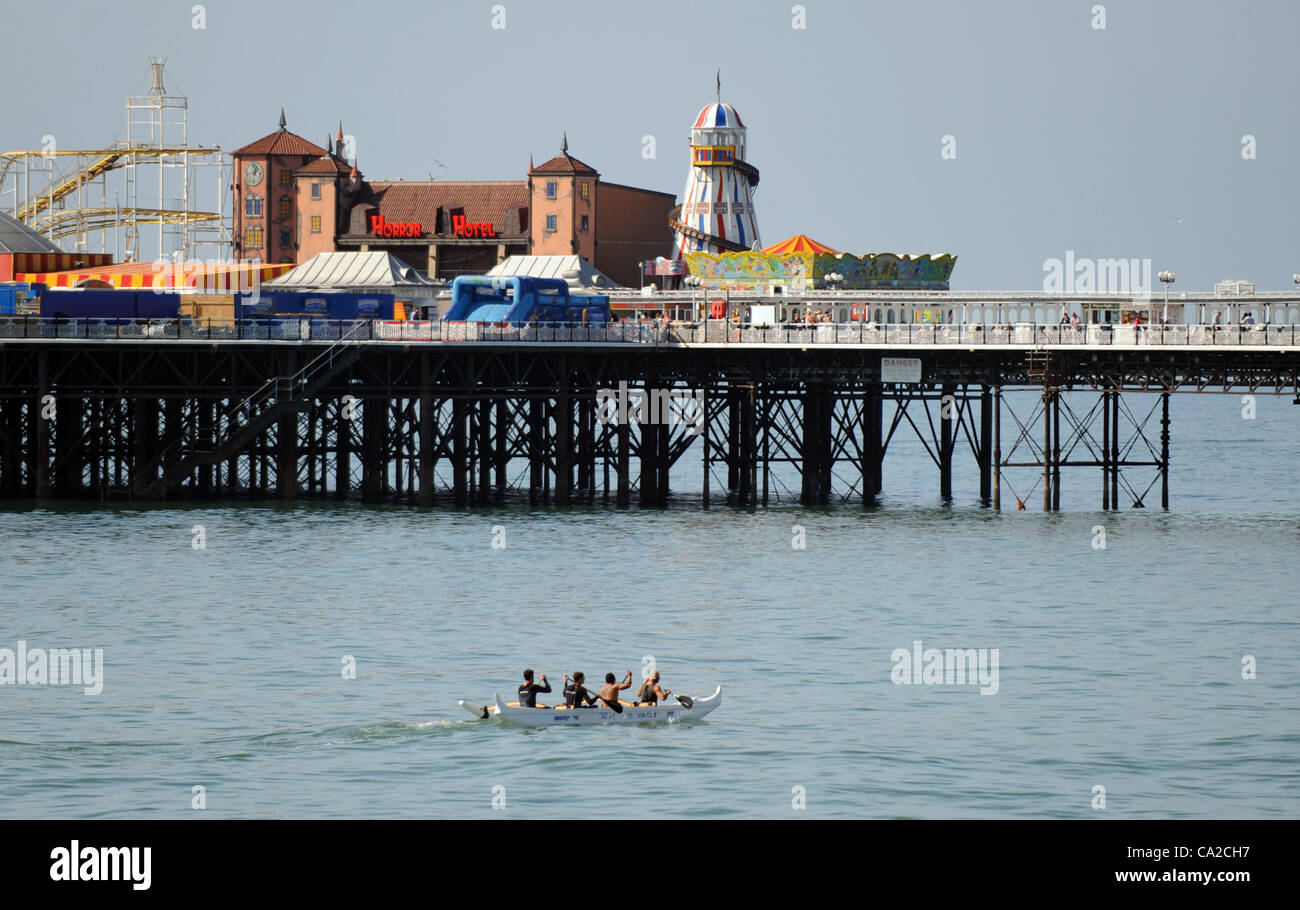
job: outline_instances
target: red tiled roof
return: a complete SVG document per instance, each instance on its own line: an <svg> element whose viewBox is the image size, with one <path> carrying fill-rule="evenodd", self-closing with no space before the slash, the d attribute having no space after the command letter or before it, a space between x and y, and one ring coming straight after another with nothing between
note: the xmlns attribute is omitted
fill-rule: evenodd
<svg viewBox="0 0 1300 910"><path fill-rule="evenodd" d="M298 169L294 173L298 175L316 174L345 175L350 174L351 168L346 162L331 156L325 156L317 159Z"/></svg>
<svg viewBox="0 0 1300 910"><path fill-rule="evenodd" d="M285 130L278 130L243 147L232 151L231 155L302 155L323 156L327 154L327 150L302 137Z"/></svg>
<svg viewBox="0 0 1300 910"><path fill-rule="evenodd" d="M527 181L371 181L368 185L369 191L359 202L371 204L389 222L418 222L428 225L435 225L437 211L440 207L449 215L452 209L463 208L467 222L491 222L502 232L507 212L529 205Z"/></svg>
<svg viewBox="0 0 1300 910"><path fill-rule="evenodd" d="M598 174L596 170L588 165L566 154L562 154L547 161L530 171L530 174L561 173L563 174L578 173Z"/></svg>

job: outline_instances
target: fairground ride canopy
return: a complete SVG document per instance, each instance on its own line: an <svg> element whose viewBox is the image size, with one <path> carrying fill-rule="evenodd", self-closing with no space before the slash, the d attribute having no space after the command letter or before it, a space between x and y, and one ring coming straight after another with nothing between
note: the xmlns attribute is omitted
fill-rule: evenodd
<svg viewBox="0 0 1300 910"><path fill-rule="evenodd" d="M859 256L839 252L801 233L757 252L727 252L723 253L689 252L685 254L691 275L700 278L702 288L771 291L778 287L794 290L834 287L854 289L947 290L957 257L950 254L912 256L889 253L867 254ZM834 283L826 281L828 275L841 277Z"/></svg>

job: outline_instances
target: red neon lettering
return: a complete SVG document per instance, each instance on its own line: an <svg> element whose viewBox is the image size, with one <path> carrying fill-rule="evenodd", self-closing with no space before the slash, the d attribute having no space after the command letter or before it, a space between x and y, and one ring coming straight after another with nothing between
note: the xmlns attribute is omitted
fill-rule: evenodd
<svg viewBox="0 0 1300 910"><path fill-rule="evenodd" d="M497 236L493 225L489 222L471 223L467 222L464 216L452 215L453 234L459 237L482 238Z"/></svg>
<svg viewBox="0 0 1300 910"><path fill-rule="evenodd" d="M386 237L417 237L422 235L422 224L418 222L404 223L387 223L382 215L371 215L370 220L370 227L372 235Z"/></svg>

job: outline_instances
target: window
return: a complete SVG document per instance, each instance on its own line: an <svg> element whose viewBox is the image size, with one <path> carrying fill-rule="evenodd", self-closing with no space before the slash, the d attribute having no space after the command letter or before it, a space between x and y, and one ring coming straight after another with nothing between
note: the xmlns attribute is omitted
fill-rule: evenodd
<svg viewBox="0 0 1300 910"><path fill-rule="evenodd" d="M263 198L257 195L245 196L245 215L248 217L261 217L263 212L262 206Z"/></svg>
<svg viewBox="0 0 1300 910"><path fill-rule="evenodd" d="M283 187L287 187L291 186L291 172L287 169L280 172L280 185Z"/></svg>
<svg viewBox="0 0 1300 910"><path fill-rule="evenodd" d="M581 215L580 228L580 232L587 232L589 225L589 216L586 214Z"/></svg>
<svg viewBox="0 0 1300 910"><path fill-rule="evenodd" d="M557 195L557 183L554 181L546 181L546 198L551 199L555 199Z"/></svg>
<svg viewBox="0 0 1300 910"><path fill-rule="evenodd" d="M281 229L279 235L279 244L282 248L289 247L291 243L290 232L288 229Z"/></svg>
<svg viewBox="0 0 1300 910"><path fill-rule="evenodd" d="M319 181L311 183L311 198L317 200L321 199L321 185Z"/></svg>
<svg viewBox="0 0 1300 910"><path fill-rule="evenodd" d="M554 232L557 230L556 223L556 215L552 214L546 216L546 232Z"/></svg>
<svg viewBox="0 0 1300 910"><path fill-rule="evenodd" d="M280 217L289 217L291 213L291 200L287 196L281 198L279 202L279 211Z"/></svg>
<svg viewBox="0 0 1300 910"><path fill-rule="evenodd" d="M316 233L321 233L321 215L313 215L311 218L311 232Z"/></svg>
<svg viewBox="0 0 1300 910"><path fill-rule="evenodd" d="M263 244L263 229L260 227L246 227L244 249L260 249Z"/></svg>
<svg viewBox="0 0 1300 910"><path fill-rule="evenodd" d="M581 198L585 200L589 198L589 186L590 186L588 181L583 181L581 184L581 188L580 192Z"/></svg>

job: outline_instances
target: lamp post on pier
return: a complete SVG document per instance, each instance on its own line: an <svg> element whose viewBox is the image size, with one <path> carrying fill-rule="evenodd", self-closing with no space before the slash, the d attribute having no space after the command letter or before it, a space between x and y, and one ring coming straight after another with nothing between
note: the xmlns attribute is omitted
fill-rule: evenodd
<svg viewBox="0 0 1300 910"><path fill-rule="evenodd" d="M1162 317L1162 324L1167 326L1168 320L1168 303L1169 287L1176 279L1176 274L1172 271L1161 271L1158 275L1159 280L1164 284L1165 289L1163 314Z"/></svg>
<svg viewBox="0 0 1300 910"><path fill-rule="evenodd" d="M696 299L696 290L702 284L701 280L698 276L690 275L685 280L685 284L692 289L692 320L697 323L701 320Z"/></svg>
<svg viewBox="0 0 1300 910"><path fill-rule="evenodd" d="M837 291L839 287L844 281L844 277L841 273L835 272L831 272L824 275L824 280L829 289L833 292ZM833 322L836 318L834 302L833 300L827 305L827 313L830 314L829 319Z"/></svg>

